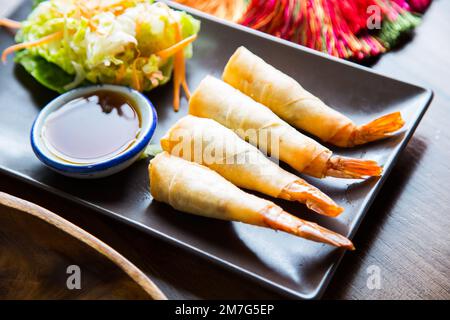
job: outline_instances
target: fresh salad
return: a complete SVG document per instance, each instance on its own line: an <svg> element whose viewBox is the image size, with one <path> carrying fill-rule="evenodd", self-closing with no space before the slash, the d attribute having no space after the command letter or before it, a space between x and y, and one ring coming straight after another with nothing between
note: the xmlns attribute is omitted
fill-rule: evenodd
<svg viewBox="0 0 450 320"><path fill-rule="evenodd" d="M15 61L19 63L43 85L60 93L87 83L101 83L118 84L131 87L139 91L148 91L169 82L173 71L174 95L174 108L178 110L181 87L189 97L189 92L185 75L185 60L192 56L192 43L196 38L200 28L200 22L187 13L171 9L166 4L149 0L50 0L39 1L27 19L22 23L2 18L0 25L18 29L16 44L3 51L2 60L6 62L8 55L17 51Z"/></svg>

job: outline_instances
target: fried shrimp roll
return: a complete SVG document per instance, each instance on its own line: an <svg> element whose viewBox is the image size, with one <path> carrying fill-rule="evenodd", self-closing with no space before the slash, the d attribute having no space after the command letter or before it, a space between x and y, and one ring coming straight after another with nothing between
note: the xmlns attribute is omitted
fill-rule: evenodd
<svg viewBox="0 0 450 320"><path fill-rule="evenodd" d="M189 115L179 120L166 134L161 140L162 149L173 155L201 164L215 171L238 187L256 191L273 197L291 201L297 201L304 204L310 209L321 214L334 217L340 214L344 210L318 189L297 176L286 171L267 158L255 147L244 141L231 130L213 120Z"/></svg>
<svg viewBox="0 0 450 320"><path fill-rule="evenodd" d="M273 67L244 47L240 47L233 55L226 66L223 75L223 80L232 86L269 108L280 117L296 128L303 130L318 137L323 141L342 147L350 147L389 137L392 133L403 127L404 122L399 111L384 116L364 125L357 125L349 118L328 106L318 98L303 88L297 81Z"/></svg>
<svg viewBox="0 0 450 320"><path fill-rule="evenodd" d="M281 119L269 109L263 106L233 87L218 79L208 76L200 84L190 99L189 110L190 115L212 119L234 131L243 139L253 144L266 154L284 161L299 172L319 178L330 176L341 178L362 178L380 175L382 170L375 161L334 156L330 150L308 137L299 132Z"/></svg>
<svg viewBox="0 0 450 320"><path fill-rule="evenodd" d="M353 250L354 246L350 240L345 237L311 222L303 220L291 215L273 203L245 192L240 189L214 171L204 166L171 155L164 151L151 161L149 168L151 194L155 200L166 203L178 210L197 215L224 220L241 222L282 231L307 239Z"/></svg>

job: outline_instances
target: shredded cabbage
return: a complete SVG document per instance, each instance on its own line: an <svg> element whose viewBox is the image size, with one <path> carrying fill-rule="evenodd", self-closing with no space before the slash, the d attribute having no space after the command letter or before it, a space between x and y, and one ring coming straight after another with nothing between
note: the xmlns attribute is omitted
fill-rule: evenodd
<svg viewBox="0 0 450 320"><path fill-rule="evenodd" d="M88 81L92 83L110 83L134 87L137 78L140 90L148 91L169 81L173 68L173 58L163 59L155 53L177 44L173 24L180 25L183 39L198 33L200 28L200 22L184 12L173 10L163 3L155 3L151 0L50 0L39 3L22 25L16 37L17 42L31 42L60 31L65 32L61 39L25 49L18 57L19 62L25 57L28 66L34 56L56 65L73 78L57 91L65 91ZM192 57L192 44L184 48L184 58ZM39 76L34 71L33 75L39 80ZM43 83L53 89L56 87Z"/></svg>

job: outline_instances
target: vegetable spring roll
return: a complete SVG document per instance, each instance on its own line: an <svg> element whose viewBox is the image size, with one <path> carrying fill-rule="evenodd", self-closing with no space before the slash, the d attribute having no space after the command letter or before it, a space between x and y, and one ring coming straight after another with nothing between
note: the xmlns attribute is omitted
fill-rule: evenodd
<svg viewBox="0 0 450 320"><path fill-rule="evenodd" d="M369 176L377 176L381 174L381 169L375 161L333 156L330 150L308 137L302 134L281 119L270 110L224 82L208 75L200 84L192 96L189 103L189 113L196 116L213 119L236 132L241 138L255 145L262 151L287 163L298 171L319 178L330 176L342 178L361 178Z"/></svg>
<svg viewBox="0 0 450 320"><path fill-rule="evenodd" d="M189 115L179 120L166 134L161 140L162 149L173 155L201 164L215 171L237 186L262 193L277 198L304 203L309 208L321 214L335 217L344 210L318 189L312 186L302 179L286 171L267 158L255 147L244 141L232 131L213 120Z"/></svg>
<svg viewBox="0 0 450 320"><path fill-rule="evenodd" d="M223 75L223 80L237 89L269 108L280 117L295 127L306 131L318 137L323 141L342 147L350 147L381 139L389 136L404 125L400 112L390 113L367 124L358 126L349 118L328 106L318 98L306 90L296 81L267 63L244 47L240 47L230 59L225 68Z"/></svg>
<svg viewBox="0 0 450 320"><path fill-rule="evenodd" d="M196 163L190 162L163 152L156 156L151 162L149 168L151 194L155 200L166 203L178 210L202 216L231 221L236 221L283 231L307 239L353 250L354 248L352 242L343 236L322 227L314 223L303 220L291 215L273 203L244 192L217 173Z"/></svg>

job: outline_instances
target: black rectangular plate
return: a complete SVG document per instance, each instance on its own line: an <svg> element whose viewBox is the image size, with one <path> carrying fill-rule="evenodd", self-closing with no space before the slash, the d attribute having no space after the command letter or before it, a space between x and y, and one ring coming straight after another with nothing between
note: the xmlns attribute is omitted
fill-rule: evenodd
<svg viewBox="0 0 450 320"><path fill-rule="evenodd" d="M138 162L128 169L112 177L98 180L84 181L67 178L54 173L38 161L31 150L29 136L32 123L38 113L56 94L42 87L19 66L10 60L7 65L0 68L0 168L5 172L122 221L181 246L279 291L299 298L308 299L320 297L344 253L340 250L263 228L203 218L177 212L165 205L152 201L148 188L147 161ZM188 63L188 83L194 89L207 73L219 77L228 59L237 47L244 45L273 65L296 79L306 88L359 123L365 123L381 115L399 110L406 121L405 130L391 139L348 150L334 148L337 154L373 159L384 165L384 173L381 178L362 181L306 178L329 195L345 208L345 212L337 219L316 216L300 205L277 201L286 210L299 216L313 221L352 238L375 196L388 176L399 154L410 139L432 98L432 91L383 76L358 65L328 57L324 55L252 30L221 21L191 10L202 22L202 29L195 45L195 55ZM187 113L187 104L184 98L180 113L174 113L172 109L172 89L170 84L148 94L158 110L159 124L152 143L158 143L159 139L174 122ZM13 36L5 30L0 30L0 50L13 43ZM23 5L12 18L24 19L31 10L30 5Z"/></svg>

